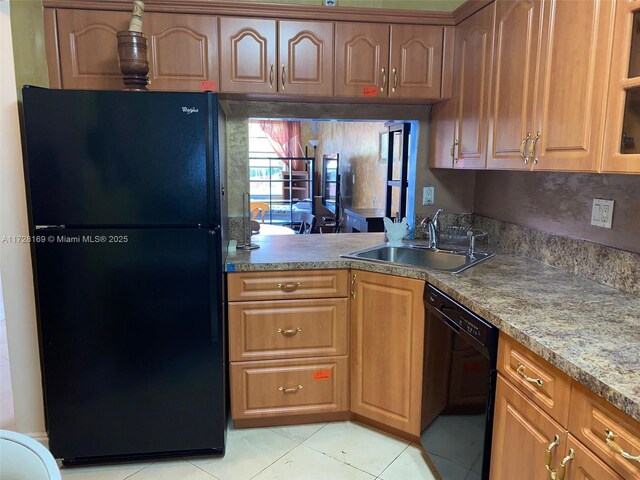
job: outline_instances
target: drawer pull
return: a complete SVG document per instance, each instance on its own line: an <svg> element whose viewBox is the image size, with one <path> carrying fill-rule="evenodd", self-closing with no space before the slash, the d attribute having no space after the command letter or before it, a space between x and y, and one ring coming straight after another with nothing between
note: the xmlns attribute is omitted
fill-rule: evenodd
<svg viewBox="0 0 640 480"><path fill-rule="evenodd" d="M570 447L569 453L561 462L556 474L554 475L552 472L551 476L552 480L564 480L566 475L566 467L569 462L575 458L574 450Z"/></svg>
<svg viewBox="0 0 640 480"><path fill-rule="evenodd" d="M558 446L560 442L559 436L555 435L553 440L548 446L545 451L545 465L546 469L550 472L552 480L556 480L557 471L551 467L552 457L552 450Z"/></svg>
<svg viewBox="0 0 640 480"><path fill-rule="evenodd" d="M605 442L610 449L622 457L628 460L635 461L640 463L640 455L632 455L624 451L622 447L615 442L615 433L607 428L605 431Z"/></svg>
<svg viewBox="0 0 640 480"><path fill-rule="evenodd" d="M296 393L304 387L300 384L295 387L288 387L282 386L277 389L284 394Z"/></svg>
<svg viewBox="0 0 640 480"><path fill-rule="evenodd" d="M276 286L277 289L285 290L289 291L292 290L296 290L297 288L302 286L302 282L291 282L289 283L278 283Z"/></svg>
<svg viewBox="0 0 640 480"><path fill-rule="evenodd" d="M528 376L524 373L525 367L523 364L519 364L516 371L524 380L530 383L532 383L539 387L542 387L544 383L541 379L537 378L533 378Z"/></svg>
<svg viewBox="0 0 640 480"><path fill-rule="evenodd" d="M299 326L298 328L294 329L284 329L278 328L277 333L279 333L287 337L295 336L296 334L302 330Z"/></svg>

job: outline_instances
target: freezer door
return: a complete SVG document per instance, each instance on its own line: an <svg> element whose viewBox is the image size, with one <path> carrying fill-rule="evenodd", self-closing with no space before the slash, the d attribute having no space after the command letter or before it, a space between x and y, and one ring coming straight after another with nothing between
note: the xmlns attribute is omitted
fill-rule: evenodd
<svg viewBox="0 0 640 480"><path fill-rule="evenodd" d="M219 225L219 214L217 152L217 98L210 94L196 93L89 91L51 90L25 86L23 90L27 148L26 169L33 225L93 226L98 225L124 226L141 225Z"/></svg>
<svg viewBox="0 0 640 480"><path fill-rule="evenodd" d="M211 298L223 298L219 291L222 274L216 248L211 247L219 241L214 231L203 229L138 229L105 231L87 229L49 233L50 240L35 246L39 316L47 425L51 450L55 457L71 461L82 457L117 456L224 449L225 396L221 326L221 305Z"/></svg>

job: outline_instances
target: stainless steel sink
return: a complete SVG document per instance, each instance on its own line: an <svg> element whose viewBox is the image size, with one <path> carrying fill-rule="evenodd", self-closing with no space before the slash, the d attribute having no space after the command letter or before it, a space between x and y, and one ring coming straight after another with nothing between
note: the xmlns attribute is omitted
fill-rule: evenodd
<svg viewBox="0 0 640 480"><path fill-rule="evenodd" d="M491 253L475 252L473 258L469 257L466 251L443 250L412 246L394 247L386 245L380 245L373 247L353 252L341 256L347 258L377 262L428 268L454 273L458 273L495 255Z"/></svg>

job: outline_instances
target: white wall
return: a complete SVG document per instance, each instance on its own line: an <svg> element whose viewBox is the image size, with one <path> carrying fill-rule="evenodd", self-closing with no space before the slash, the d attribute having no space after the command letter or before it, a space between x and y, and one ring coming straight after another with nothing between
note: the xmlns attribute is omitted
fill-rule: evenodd
<svg viewBox="0 0 640 480"><path fill-rule="evenodd" d="M22 161L21 143L17 102L13 53L8 1L0 0L0 89L0 274L2 278L2 291L4 299L16 427L19 432L26 433L42 441L46 440L34 297L29 243L6 243L6 238L18 235L28 235L27 213Z"/></svg>

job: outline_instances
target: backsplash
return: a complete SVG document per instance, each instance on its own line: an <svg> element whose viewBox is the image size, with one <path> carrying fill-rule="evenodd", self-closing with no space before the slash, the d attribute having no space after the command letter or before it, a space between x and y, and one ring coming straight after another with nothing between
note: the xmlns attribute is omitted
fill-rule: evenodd
<svg viewBox="0 0 640 480"><path fill-rule="evenodd" d="M473 227L489 231L489 244L505 251L537 260L547 264L593 280L629 293L640 295L640 254L565 236L557 235L478 215L473 215Z"/></svg>
<svg viewBox="0 0 640 480"><path fill-rule="evenodd" d="M450 226L463 226L488 231L487 241L490 249L511 253L540 261L544 263L635 295L640 295L640 254L582 240L554 234L475 214L465 214L445 213L440 216L441 229ZM429 236L418 226L423 217L416 216L415 238L425 238ZM482 249L480 240L477 245Z"/></svg>

